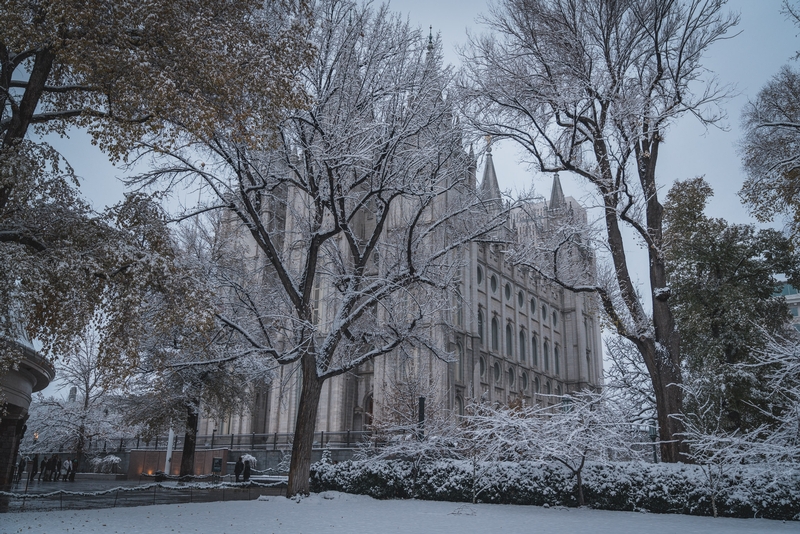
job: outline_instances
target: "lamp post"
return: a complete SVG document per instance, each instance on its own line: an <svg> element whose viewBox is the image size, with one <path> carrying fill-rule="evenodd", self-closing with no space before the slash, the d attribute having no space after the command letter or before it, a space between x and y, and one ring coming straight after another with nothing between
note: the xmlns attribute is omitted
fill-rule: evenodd
<svg viewBox="0 0 800 534"><path fill-rule="evenodd" d="M653 443L653 457L654 463L658 463L657 448L656 443L658 435L656 427L654 422L650 422L652 423L648 426L648 433Z"/></svg>
<svg viewBox="0 0 800 534"><path fill-rule="evenodd" d="M424 433L425 411L425 396L420 396L418 400L419 404L418 411L419 420L418 427L418 438L421 442L424 438Z"/></svg>

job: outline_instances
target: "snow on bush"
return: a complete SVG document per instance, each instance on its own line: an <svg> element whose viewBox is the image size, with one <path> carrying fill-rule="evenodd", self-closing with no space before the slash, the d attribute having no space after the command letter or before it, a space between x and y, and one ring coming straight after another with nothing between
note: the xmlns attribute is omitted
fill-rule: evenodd
<svg viewBox="0 0 800 534"><path fill-rule="evenodd" d="M94 471L100 473L112 473L117 471L122 459L113 455L108 455L104 457L97 457L90 459L90 463L93 467Z"/></svg>
<svg viewBox="0 0 800 534"><path fill-rule="evenodd" d="M471 502L473 485L484 487L478 500L489 503L508 504L577 506L575 479L565 467L556 464L533 462L497 462L488 469L481 470L478 481L472 481L472 467L469 461L443 460L418 465L402 460L381 460L377 461L349 461L336 464L324 461L312 465L312 491L319 492L331 490L367 495L380 499L405 498L461 502ZM694 465L629 462L608 464L587 463L583 477L584 495L587 505L597 509L702 515L712 515L711 496L700 467ZM787 465L781 472L742 466L727 474L723 483L726 489L717 499L718 515L732 517L756 517L800 520L800 470Z"/></svg>

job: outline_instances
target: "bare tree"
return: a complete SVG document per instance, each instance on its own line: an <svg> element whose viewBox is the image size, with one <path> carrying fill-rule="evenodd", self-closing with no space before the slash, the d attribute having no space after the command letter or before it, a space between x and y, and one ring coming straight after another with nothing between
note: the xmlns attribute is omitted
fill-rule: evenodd
<svg viewBox="0 0 800 534"><path fill-rule="evenodd" d="M153 435L172 427L183 429L184 439L179 476L193 476L197 429L201 412L214 416L245 409L251 404L256 385L268 382L272 375L273 363L260 357L239 339L226 331L226 325L215 320L214 313L223 314L229 295L225 284L230 281L224 258L236 257L237 242L227 242L218 235L219 221L211 217L178 228L174 239L183 279L173 285L173 298L183 305L180 321L165 325L159 321L174 302L155 296L147 302L152 312L144 314L152 320L142 322L142 329L134 335L137 345L130 365L134 366L124 392L117 400L128 421L141 427L145 435ZM236 310L232 310L226 317L235 317ZM203 312L193 313L201 307Z"/></svg>
<svg viewBox="0 0 800 534"><path fill-rule="evenodd" d="M745 133L740 148L747 177L740 194L758 220L770 221L777 215L787 216L789 227L796 238L800 229L800 189L797 184L800 171L800 103L800 73L796 67L786 65L761 89L755 99L744 108L742 120Z"/></svg>
<svg viewBox="0 0 800 534"><path fill-rule="evenodd" d="M49 451L63 448L76 451L78 465L85 466L85 450L90 442L106 439L117 434L123 427L120 414L115 411L112 402L114 379L106 369L99 365L99 336L96 331L88 330L80 337L78 345L72 353L63 356L57 367L57 383L68 391L67 398L48 397L38 396L32 403L28 425L32 432L27 432L23 446L27 450Z"/></svg>
<svg viewBox="0 0 800 534"><path fill-rule="evenodd" d="M647 367L654 388L663 460L679 462L686 448L680 444L680 423L669 415L682 412L680 343L669 299L670 295L662 247L662 207L658 196L657 163L668 126L683 115L693 115L705 125L714 125L723 117L717 106L727 93L702 66L702 55L739 21L736 16L722 14L723 0L636 0L614 1L574 0L500 0L485 21L492 34L473 39L465 52L465 89L470 101L466 110L477 128L490 135L511 139L524 148L534 167L543 172L572 172L591 184L604 209L602 218L613 269L610 284L555 278L556 282L576 291L596 291L615 331L635 345ZM648 295L640 295L631 272L624 234L626 226L644 246L648 255ZM648 300L652 302L652 314L647 310Z"/></svg>
<svg viewBox="0 0 800 534"><path fill-rule="evenodd" d="M560 397L556 406L524 406L520 404L504 407L476 405L472 414L465 418L470 442L483 445L483 449L494 451L494 460L526 460L555 461L565 466L576 479L576 488L579 505L584 505L582 474L587 461L606 462L613 460L627 459L636 454L633 450L638 438L627 414L608 402L604 395L591 392L577 392L568 396Z"/></svg>
<svg viewBox="0 0 800 534"><path fill-rule="evenodd" d="M340 0L323 0L311 6L317 19L309 37L320 53L311 66L300 71L309 99L305 106L289 110L277 130L278 148L255 151L222 135L205 144L189 144L184 151L173 151L165 165L140 178L140 183L161 183L165 180L198 180L207 196L198 211L224 210L232 239L247 240L254 276L231 292L240 317L219 313L217 318L265 359L295 368L301 385L287 495L308 494L311 453L319 400L325 382L379 356L401 349L433 353L442 359L450 358L433 340L437 326L433 321L448 304L447 291L460 272L454 253L464 244L504 223L504 211L480 202L468 182L468 162L447 96L451 72L441 67L440 46L382 7L376 10ZM248 123L254 128L267 128L271 125Z"/></svg>
<svg viewBox="0 0 800 534"><path fill-rule="evenodd" d="M708 396L708 386L699 381L685 385L687 400L693 408L679 416L684 426L683 437L689 448L688 456L701 468L711 499L712 510L714 517L718 516L717 500L731 488L724 478L731 472L740 469L743 464L762 463L765 459L774 457L771 445L764 439L768 434L768 426L764 424L744 431L740 428L731 429L727 419L727 408L722 397Z"/></svg>
<svg viewBox="0 0 800 534"><path fill-rule="evenodd" d="M608 396L608 401L629 413L632 423L647 424L655 422L656 412L655 397L653 393L653 387L646 367L642 361L638 351L635 346L624 338L617 336L609 336L605 341L605 360L608 364L604 382L604 393Z"/></svg>

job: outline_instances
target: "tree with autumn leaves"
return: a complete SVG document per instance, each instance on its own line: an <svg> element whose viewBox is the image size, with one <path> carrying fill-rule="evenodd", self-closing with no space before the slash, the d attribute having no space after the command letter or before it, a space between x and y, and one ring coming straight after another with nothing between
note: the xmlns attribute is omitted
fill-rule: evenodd
<svg viewBox="0 0 800 534"><path fill-rule="evenodd" d="M70 126L85 128L112 160L128 160L133 147L144 139L165 149L186 133L210 139L219 130L244 143L267 143L252 130L237 129L242 117L261 123L276 123L283 107L301 104L304 94L295 77L296 69L309 61L313 49L305 39L309 13L303 2L234 0L223 2L193 1L178 4L161 0L136 2L61 0L24 1L10 0L0 5L4 29L0 38L0 309L1 373L17 365L23 354L15 340L22 336L43 342L42 353L54 359L75 349L79 331L101 326L105 333L99 347L101 361L125 375L132 359L118 356L134 352L136 326L150 320L164 328L179 321L192 304L176 299L188 289L182 277L164 220L154 215L154 205L142 195L130 195L125 203L98 214L82 199L77 177L60 155L40 140L45 133L65 134ZM141 304L155 298L161 301L158 319L149 314L156 308ZM1 469L0 484L4 484L10 471Z"/></svg>

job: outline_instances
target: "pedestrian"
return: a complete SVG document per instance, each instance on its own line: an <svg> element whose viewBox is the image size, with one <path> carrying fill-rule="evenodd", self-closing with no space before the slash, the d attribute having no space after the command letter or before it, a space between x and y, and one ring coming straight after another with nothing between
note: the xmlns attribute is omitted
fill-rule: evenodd
<svg viewBox="0 0 800 534"><path fill-rule="evenodd" d="M75 478L75 474L77 470L78 464L78 460L79 459L75 458L72 461L71 470L69 476L69 480L70 482L74 482Z"/></svg>
<svg viewBox="0 0 800 534"><path fill-rule="evenodd" d="M16 478L16 482L18 483L22 480L22 475L26 467L26 461L24 455L20 460L18 467L17 475Z"/></svg>
<svg viewBox="0 0 800 534"><path fill-rule="evenodd" d="M250 460L245 460L244 463L243 476L243 480L244 482L248 482L250 477L251 471Z"/></svg>
<svg viewBox="0 0 800 534"><path fill-rule="evenodd" d="M33 459L31 463L31 467L29 481L33 482L36 476L38 471L39 461L39 456L40 455L36 454Z"/></svg>
<svg viewBox="0 0 800 534"><path fill-rule="evenodd" d="M239 456L234 468L235 480L237 483L240 482L240 476L242 475L245 466L242 459L242 456Z"/></svg>
<svg viewBox="0 0 800 534"><path fill-rule="evenodd" d="M46 455L43 459L42 474L44 481L48 481L50 463L50 459Z"/></svg>
<svg viewBox="0 0 800 534"><path fill-rule="evenodd" d="M39 475L38 480L41 481L46 469L47 462L47 458L45 454L41 461L39 468ZM45 479L46 481L46 476Z"/></svg>
<svg viewBox="0 0 800 534"><path fill-rule="evenodd" d="M49 481L57 481L59 476L60 462L59 456L54 453L50 460L50 474Z"/></svg>
<svg viewBox="0 0 800 534"><path fill-rule="evenodd" d="M62 465L61 472L61 481L67 481L72 467L71 461L69 458L65 459Z"/></svg>

